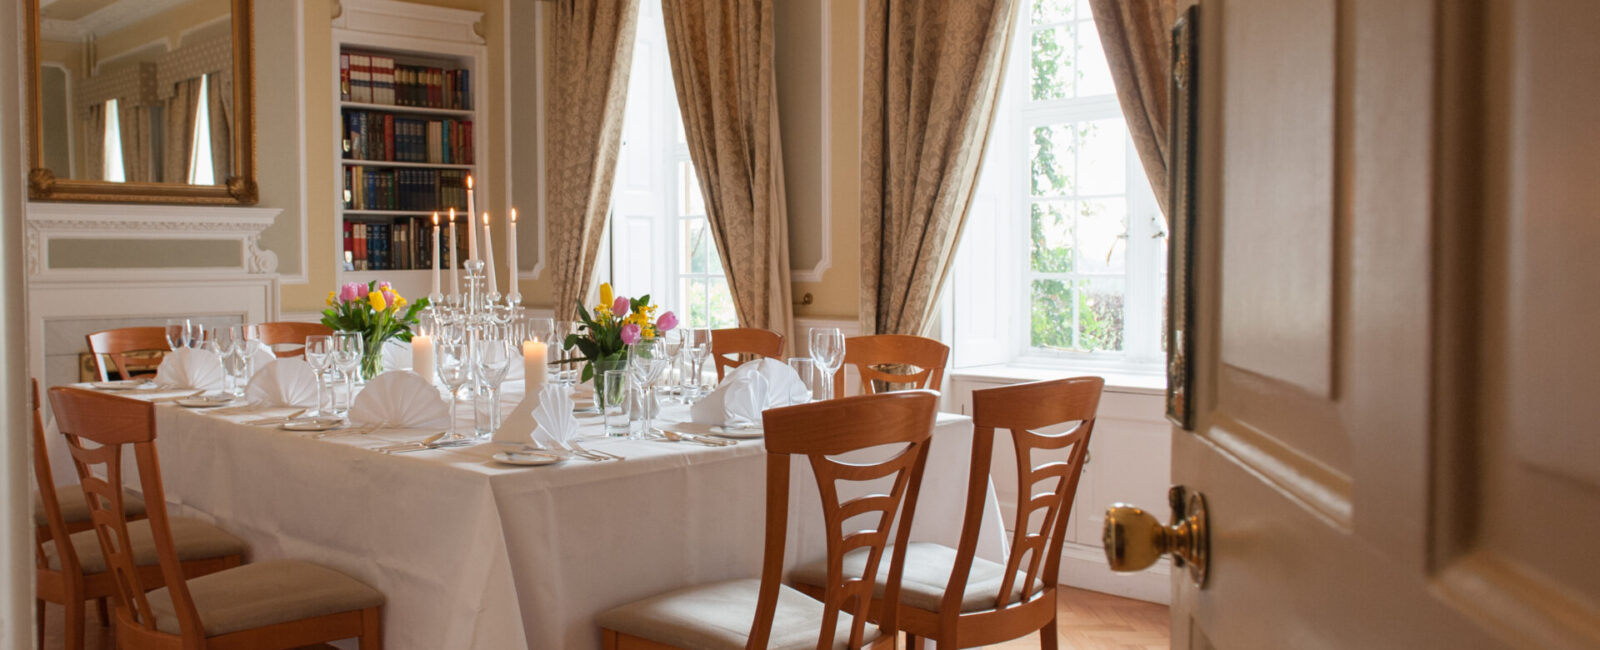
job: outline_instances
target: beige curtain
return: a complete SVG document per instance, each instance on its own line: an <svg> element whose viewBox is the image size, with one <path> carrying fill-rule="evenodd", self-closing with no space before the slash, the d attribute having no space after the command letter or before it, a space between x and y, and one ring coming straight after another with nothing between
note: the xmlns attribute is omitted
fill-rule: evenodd
<svg viewBox="0 0 1600 650"><path fill-rule="evenodd" d="M231 149L234 112L234 95L231 73L213 73L208 76L208 96L212 161L215 184L225 184L232 171L232 153Z"/></svg>
<svg viewBox="0 0 1600 650"><path fill-rule="evenodd" d="M863 333L923 334L936 308L936 298L949 270L971 200L998 101L1004 62L1016 19L1016 0L870 0L866 5L862 127L862 249L861 323Z"/></svg>
<svg viewBox="0 0 1600 650"><path fill-rule="evenodd" d="M664 0L663 9L673 76L691 158L705 199L706 211L741 326L770 329L792 339L792 312L786 212L774 66L773 0Z"/></svg>
<svg viewBox="0 0 1600 650"><path fill-rule="evenodd" d="M576 304L589 292L608 210L621 135L639 0L596 1L590 0L556 0L547 15L551 17L549 38L550 58L546 120L547 200L547 250L553 267L556 318L575 319Z"/></svg>
<svg viewBox="0 0 1600 650"><path fill-rule="evenodd" d="M85 166L83 178L94 180L104 180L104 144L106 124L106 104L91 104L86 108L82 122L84 133Z"/></svg>
<svg viewBox="0 0 1600 650"><path fill-rule="evenodd" d="M189 179L190 165L193 154L193 136L198 115L201 79L197 77L173 83L174 95L166 101L165 115L163 156L164 160L162 181L172 183L187 183Z"/></svg>
<svg viewBox="0 0 1600 650"><path fill-rule="evenodd" d="M1090 6L1132 139L1163 214L1168 214L1168 168L1171 50L1171 28L1176 20L1177 0L1090 0Z"/></svg>
<svg viewBox="0 0 1600 650"><path fill-rule="evenodd" d="M125 102L119 101L119 125L121 136L124 177L127 182L150 182L154 181L152 128L150 123L151 113L149 106L139 104L132 100Z"/></svg>

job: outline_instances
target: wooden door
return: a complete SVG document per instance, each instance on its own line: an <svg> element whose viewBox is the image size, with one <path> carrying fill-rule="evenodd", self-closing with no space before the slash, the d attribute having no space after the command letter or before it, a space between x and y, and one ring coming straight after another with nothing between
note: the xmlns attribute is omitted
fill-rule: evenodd
<svg viewBox="0 0 1600 650"><path fill-rule="evenodd" d="M1174 570L1173 639L1179 648L1389 648L1600 647L1600 564L1591 551L1600 526L1600 183L1600 4L1589 0L1204 0L1202 11L1195 430L1174 432L1173 481L1205 496L1209 507L1209 577L1202 589Z"/></svg>

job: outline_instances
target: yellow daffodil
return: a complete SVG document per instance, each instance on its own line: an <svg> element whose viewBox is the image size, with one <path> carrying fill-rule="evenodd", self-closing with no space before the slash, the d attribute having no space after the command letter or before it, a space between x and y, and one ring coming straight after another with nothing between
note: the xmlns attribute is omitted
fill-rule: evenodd
<svg viewBox="0 0 1600 650"><path fill-rule="evenodd" d="M382 293L378 291L373 291L368 293L368 300L374 311L382 311L387 308L387 304Z"/></svg>
<svg viewBox="0 0 1600 650"><path fill-rule="evenodd" d="M330 291L326 300L326 305L330 306L334 305L336 297L336 291Z"/></svg>

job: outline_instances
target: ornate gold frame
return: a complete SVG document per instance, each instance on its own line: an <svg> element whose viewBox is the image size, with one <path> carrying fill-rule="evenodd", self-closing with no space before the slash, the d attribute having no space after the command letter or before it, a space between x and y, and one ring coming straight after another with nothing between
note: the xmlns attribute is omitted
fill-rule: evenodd
<svg viewBox="0 0 1600 650"><path fill-rule="evenodd" d="M39 60L39 0L24 0L25 9L28 121L30 168L28 183L30 200L56 201L248 205L258 202L258 189L256 180L253 57L253 0L232 0L232 35L234 46L235 127L233 137L234 175L227 178L223 185L205 186L170 183L117 183L102 181L59 179L43 162L41 103Z"/></svg>

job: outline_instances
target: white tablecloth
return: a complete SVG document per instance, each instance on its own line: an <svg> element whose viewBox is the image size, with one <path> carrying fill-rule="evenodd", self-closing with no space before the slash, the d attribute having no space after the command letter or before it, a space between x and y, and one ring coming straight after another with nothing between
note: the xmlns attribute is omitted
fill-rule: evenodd
<svg viewBox="0 0 1600 650"><path fill-rule="evenodd" d="M600 640L591 618L608 607L691 584L759 575L764 518L765 454L758 440L720 449L684 443L595 438L586 446L628 457L620 462L571 461L546 467L513 467L491 461L496 444L391 455L371 451L387 443L424 438L429 431L392 431L317 439L272 427L243 424L263 414L224 417L165 404L158 408L158 445L166 494L178 514L208 518L248 542L251 561L288 557L320 563L359 578L385 594L385 646L398 649L485 648L596 648ZM973 427L966 416L940 414L911 538L954 545L959 534ZM820 507L809 465L797 458L790 499L789 567L825 556ZM1005 553L1000 515L990 487L979 556L999 561ZM667 407L661 421L687 420L687 407ZM520 386L509 386L507 407L520 399Z"/></svg>

